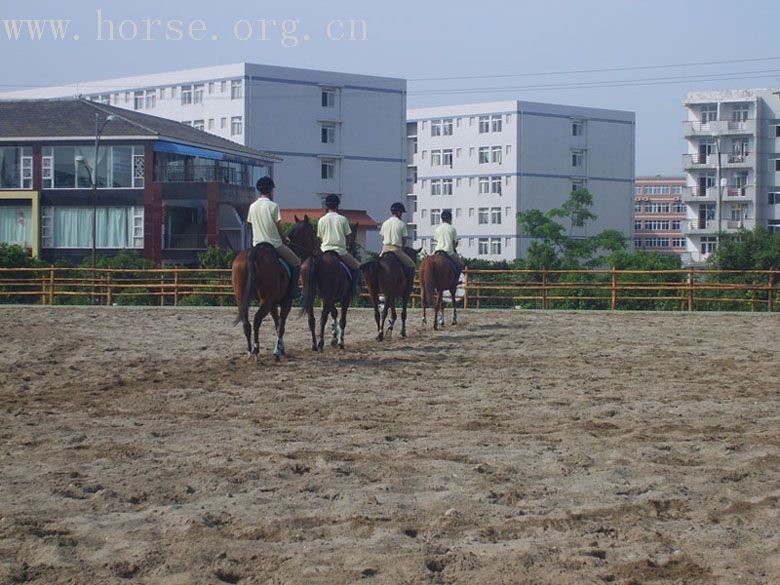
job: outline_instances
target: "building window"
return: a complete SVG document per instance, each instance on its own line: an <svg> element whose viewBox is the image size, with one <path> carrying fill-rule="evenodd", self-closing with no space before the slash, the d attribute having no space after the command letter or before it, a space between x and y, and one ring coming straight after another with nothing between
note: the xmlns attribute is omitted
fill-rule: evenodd
<svg viewBox="0 0 780 585"><path fill-rule="evenodd" d="M677 248L685 248L686 246L686 239L684 238L673 238L672 241L672 247Z"/></svg>
<svg viewBox="0 0 780 585"><path fill-rule="evenodd" d="M490 251L491 255L500 255L502 252L502 244L500 238L490 238Z"/></svg>
<svg viewBox="0 0 780 585"><path fill-rule="evenodd" d="M442 120L431 120L431 136L434 137L441 136L442 132Z"/></svg>
<svg viewBox="0 0 780 585"><path fill-rule="evenodd" d="M703 254L709 254L715 251L717 244L717 237L709 236L702 236L700 243L700 252Z"/></svg>
<svg viewBox="0 0 780 585"><path fill-rule="evenodd" d="M675 220L671 221L671 229L674 230L680 230L681 228L681 221L679 220Z"/></svg>
<svg viewBox="0 0 780 585"><path fill-rule="evenodd" d="M455 217L460 217L461 215L461 208L456 208L455 211Z"/></svg>
<svg viewBox="0 0 780 585"><path fill-rule="evenodd" d="M442 162L442 151L440 150L432 150L431 153L431 166L441 166Z"/></svg>
<svg viewBox="0 0 780 585"><path fill-rule="evenodd" d="M583 150L573 150L571 157L572 163L572 167L578 168L582 168L584 165L585 154Z"/></svg>
<svg viewBox="0 0 780 585"><path fill-rule="evenodd" d="M673 212L678 213L685 213L686 211L686 205L678 202L673 205L672 210Z"/></svg>
<svg viewBox="0 0 780 585"><path fill-rule="evenodd" d="M442 195L442 187L443 179L432 179L431 182L431 195L434 196L438 195Z"/></svg>
<svg viewBox="0 0 780 585"><path fill-rule="evenodd" d="M642 211L642 205L639 203L635 203L634 206L634 212L637 213L641 213Z"/></svg>
<svg viewBox="0 0 780 585"><path fill-rule="evenodd" d="M134 110L140 110L144 109L144 91L134 91Z"/></svg>
<svg viewBox="0 0 780 585"><path fill-rule="evenodd" d="M479 177L479 194L485 194L490 193L490 177Z"/></svg>
<svg viewBox="0 0 780 585"><path fill-rule="evenodd" d="M490 187L491 193L497 194L501 194L502 190L501 181L501 177L490 177Z"/></svg>
<svg viewBox="0 0 780 585"><path fill-rule="evenodd" d="M505 147L505 151L507 156L511 155L511 145L506 145Z"/></svg>
<svg viewBox="0 0 780 585"><path fill-rule="evenodd" d="M331 108L335 107L335 91L331 90L322 90L321 95L321 106L327 108Z"/></svg>
<svg viewBox="0 0 780 585"><path fill-rule="evenodd" d="M502 150L501 146L495 146L491 148L491 163L502 164Z"/></svg>
<svg viewBox="0 0 780 585"><path fill-rule="evenodd" d="M490 161L490 147L479 147L479 161L478 159L479 164L488 164Z"/></svg>
<svg viewBox="0 0 780 585"><path fill-rule="evenodd" d="M207 88L208 86L208 94L211 95L213 94L215 89L215 85L214 82L209 82Z"/></svg>
<svg viewBox="0 0 780 585"><path fill-rule="evenodd" d="M768 204L771 205L780 205L780 192L772 192L768 193Z"/></svg>
<svg viewBox="0 0 780 585"><path fill-rule="evenodd" d="M486 238L478 238L478 255L487 255L489 252L489 240Z"/></svg>
<svg viewBox="0 0 780 585"><path fill-rule="evenodd" d="M491 224L501 224L502 218L501 208L491 208L490 215L490 220Z"/></svg>
<svg viewBox="0 0 780 585"><path fill-rule="evenodd" d="M430 225L439 225L441 222L441 209L431 209L430 218Z"/></svg>
<svg viewBox="0 0 780 585"><path fill-rule="evenodd" d="M701 111L701 123L704 124L717 120L717 104L707 104L702 106Z"/></svg>
<svg viewBox="0 0 780 585"><path fill-rule="evenodd" d="M490 116L479 116L479 134L490 133Z"/></svg>
<svg viewBox="0 0 780 585"><path fill-rule="evenodd" d="M41 214L42 236L42 245L46 248L83 249L92 247L92 225L93 209L89 207L44 207ZM144 241L143 224L143 207L101 207L97 208L96 220L97 234L96 248L104 249L143 248Z"/></svg>
<svg viewBox="0 0 780 585"><path fill-rule="evenodd" d="M442 152L442 165L452 167L453 163L453 153L452 149L443 149Z"/></svg>
<svg viewBox="0 0 780 585"><path fill-rule="evenodd" d="M584 121L580 120L572 121L572 136L584 136L584 132L585 128Z"/></svg>
<svg viewBox="0 0 780 585"><path fill-rule="evenodd" d="M768 223L768 231L771 233L780 233L780 220L769 220Z"/></svg>
<svg viewBox="0 0 780 585"><path fill-rule="evenodd" d="M79 156L88 162L91 168L95 168L94 161L94 146L66 146L44 147L42 153L43 157L49 159L51 177L43 186L55 189L86 189L91 187L91 177L83 165L75 160ZM99 152L100 157L97 166L97 188L143 188L143 176L137 178L133 173L136 157L144 158L144 146L118 145L103 145Z"/></svg>
<svg viewBox="0 0 780 585"><path fill-rule="evenodd" d="M211 119L208 119L208 129L209 131L213 131L215 128L215 121L213 118L209 118Z"/></svg>
<svg viewBox="0 0 780 585"><path fill-rule="evenodd" d="M474 208L469 208L468 211L468 217L473 218L474 216L474 212L475 212Z"/></svg>
<svg viewBox="0 0 780 585"><path fill-rule="evenodd" d="M642 242L641 238L635 238L634 241L634 248L636 249L640 249L642 246Z"/></svg>
<svg viewBox="0 0 780 585"><path fill-rule="evenodd" d="M152 109L156 107L157 96L157 92L154 90L147 90L145 94L145 109Z"/></svg>
<svg viewBox="0 0 780 585"><path fill-rule="evenodd" d="M492 115L491 118L491 132L502 132L502 119L501 115Z"/></svg>
<svg viewBox="0 0 780 585"><path fill-rule="evenodd" d="M204 95L204 84L200 84L193 87L193 103L198 104L203 103Z"/></svg>
<svg viewBox="0 0 780 585"><path fill-rule="evenodd" d="M243 134L243 130L242 117L238 116L239 117L231 117L231 136L235 136Z"/></svg>
<svg viewBox="0 0 780 585"><path fill-rule="evenodd" d="M453 134L453 120L450 118L442 120L442 135L448 136Z"/></svg>
<svg viewBox="0 0 780 585"><path fill-rule="evenodd" d="M0 146L0 188L17 189L32 189L32 147L4 147Z"/></svg>
<svg viewBox="0 0 780 585"><path fill-rule="evenodd" d="M325 144L330 144L335 143L335 125L323 125L321 128L321 142Z"/></svg>
<svg viewBox="0 0 780 585"><path fill-rule="evenodd" d="M321 179L325 180L334 179L335 175L335 161L323 161L321 164Z"/></svg>
<svg viewBox="0 0 780 585"><path fill-rule="evenodd" d="M227 119L226 117L222 117L221 119L220 117L220 128L221 130L225 130L227 127Z"/></svg>
<svg viewBox="0 0 780 585"><path fill-rule="evenodd" d="M774 162L774 169L776 172L780 171L780 159L776 159Z"/></svg>
<svg viewBox="0 0 780 585"><path fill-rule="evenodd" d="M443 179L442 182L442 195L452 195L453 193L453 180L451 179Z"/></svg>
<svg viewBox="0 0 780 585"><path fill-rule="evenodd" d="M181 104L183 105L192 104L192 86L181 86Z"/></svg>
<svg viewBox="0 0 780 585"><path fill-rule="evenodd" d="M243 96L243 80L231 80L231 99L241 99Z"/></svg>
<svg viewBox="0 0 780 585"><path fill-rule="evenodd" d="M194 120L192 124L193 128L197 130L203 131L205 128L205 121L203 120Z"/></svg>
<svg viewBox="0 0 780 585"><path fill-rule="evenodd" d="M635 220L634 223L634 230L641 230L642 228L642 222L639 220Z"/></svg>
<svg viewBox="0 0 780 585"><path fill-rule="evenodd" d="M489 208L478 208L478 224L485 225L489 223Z"/></svg>

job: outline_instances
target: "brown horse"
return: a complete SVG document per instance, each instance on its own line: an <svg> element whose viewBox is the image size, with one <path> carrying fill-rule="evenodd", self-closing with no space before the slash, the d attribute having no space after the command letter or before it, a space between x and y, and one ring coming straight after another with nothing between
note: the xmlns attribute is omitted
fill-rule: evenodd
<svg viewBox="0 0 780 585"><path fill-rule="evenodd" d="M377 340L382 341L385 336L385 322L389 310L391 314L391 318L388 328L388 335L392 335L397 316L395 303L397 298L402 298L402 310L401 315L402 321L401 336L406 338L406 327L407 307L412 287L407 284L406 269L398 258L391 252L383 255L378 259L362 264L361 268L373 306L375 319L378 331ZM406 247L404 251L415 262L419 251ZM384 306L380 321L379 300L380 291L384 294Z"/></svg>
<svg viewBox="0 0 780 585"><path fill-rule="evenodd" d="M285 353L284 336L286 321L292 305L289 274L282 265L274 248L267 244L261 244L249 250L244 250L237 255L232 264L232 282L235 296L239 309L234 324L242 321L250 357L259 355L259 329L264 318L271 312L276 326L277 340L273 354L278 362ZM316 236L307 216L302 221L295 217L295 223L288 233L291 249L300 256L307 257L315 253L318 248ZM260 303L251 326L248 317L249 305L253 299ZM254 327L254 340L252 343L252 331Z"/></svg>
<svg viewBox="0 0 780 585"><path fill-rule="evenodd" d="M420 276L420 292L423 309L423 324L427 323L426 310L428 306L434 306L434 329L438 330L439 326L444 327L444 313L443 296L445 290L449 291L452 300L453 312L452 324L457 324L456 291L457 293L459 271L457 271L452 261L442 254L436 253L425 258L422 262L419 270Z"/></svg>
<svg viewBox="0 0 780 585"><path fill-rule="evenodd" d="M303 263L301 273L304 284L301 313L306 313L312 338L312 351L323 351L325 325L329 315L332 319L331 331L332 335L331 345L345 350L345 333L347 318L347 312L359 284L354 282L336 252L326 252L312 256ZM322 310L320 318L319 342L316 333L316 319L314 313L314 303L316 295L322 298ZM347 239L347 249L354 247L357 225L351 225L352 232ZM341 303L341 315L337 326L338 311L336 306Z"/></svg>

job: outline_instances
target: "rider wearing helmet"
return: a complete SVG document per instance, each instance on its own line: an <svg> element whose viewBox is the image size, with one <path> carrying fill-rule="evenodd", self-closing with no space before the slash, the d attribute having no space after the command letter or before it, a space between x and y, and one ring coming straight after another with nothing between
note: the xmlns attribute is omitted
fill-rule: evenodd
<svg viewBox="0 0 780 585"><path fill-rule="evenodd" d="M360 287L360 278L359 263L349 252L347 248L347 238L352 232L349 222L344 216L338 213L341 198L335 194L329 194L324 201L328 212L318 220L318 236L322 242L320 247L323 252L333 251L337 253L340 259L351 271L354 291L358 291Z"/></svg>
<svg viewBox="0 0 780 585"><path fill-rule="evenodd" d="M452 214L450 210L442 210L441 217L442 222L436 230L434 234L434 238L436 242L435 252L442 251L446 253L461 272L464 267L464 263L462 258L456 251L458 244L458 236L455 228L451 225L452 221Z"/></svg>
<svg viewBox="0 0 780 585"><path fill-rule="evenodd" d="M407 271L407 292L411 291L413 284L415 268L416 268L414 261L405 253L404 249L406 245L407 231L406 225L401 219L402 214L406 212L404 205L399 202L394 202L390 209L392 216L383 223L380 230L380 235L383 241L382 254L393 252L401 262Z"/></svg>
<svg viewBox="0 0 780 585"><path fill-rule="evenodd" d="M247 221L252 227L253 246L265 243L271 245L276 251L279 256L289 264L291 271L291 290L294 299L300 295L299 280L301 262L297 255L284 244L290 241L284 234L279 207L273 200L274 182L270 177L262 177L257 182L256 187L261 195L250 205Z"/></svg>

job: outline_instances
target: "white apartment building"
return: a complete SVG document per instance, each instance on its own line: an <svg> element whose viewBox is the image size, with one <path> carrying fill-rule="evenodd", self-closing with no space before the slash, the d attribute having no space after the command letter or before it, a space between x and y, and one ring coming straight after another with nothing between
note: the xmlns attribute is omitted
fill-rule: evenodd
<svg viewBox="0 0 780 585"><path fill-rule="evenodd" d="M182 122L199 129L283 157L274 169L278 203L284 208L320 208L325 196L334 192L342 196L342 208L366 210L374 219L380 220L389 214L390 204L405 197L406 179L405 143L406 81L399 79L243 63L231 65L209 67L5 93L0 93L0 99L50 98L71 97L77 94L104 103ZM368 247L375 250L379 244L378 233L369 233Z"/></svg>
<svg viewBox="0 0 780 585"><path fill-rule="evenodd" d="M683 197L687 207L687 218L683 226L683 233L687 239L687 249L682 260L687 264L701 264L716 249L718 232L734 232L741 228L750 229L762 225L773 231L780 231L780 91L765 89L697 92L689 93L684 103L688 117L683 126L688 152L682 156L687 185Z"/></svg>
<svg viewBox="0 0 780 585"><path fill-rule="evenodd" d="M452 106L412 109L407 112L408 205L416 245L432 251L432 237L444 209L450 209L460 237L459 250L464 257L491 260L512 260L523 255L531 240L519 232L515 214L532 209L546 211L563 203L573 189L585 187L594 195L594 212L599 218L586 228L588 233L572 232L576 236L591 235L605 228L617 229L630 238L632 226L635 136L635 114L630 112L517 101L503 101Z"/></svg>

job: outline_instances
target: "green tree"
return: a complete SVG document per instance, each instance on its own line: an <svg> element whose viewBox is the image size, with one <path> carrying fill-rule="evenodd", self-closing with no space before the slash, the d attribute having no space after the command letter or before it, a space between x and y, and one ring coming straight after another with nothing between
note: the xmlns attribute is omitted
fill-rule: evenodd
<svg viewBox="0 0 780 585"><path fill-rule="evenodd" d="M765 227L756 227L753 231L742 230L734 234L720 233L717 248L708 261L711 268L723 270L767 270L780 268L780 233L769 232Z"/></svg>

